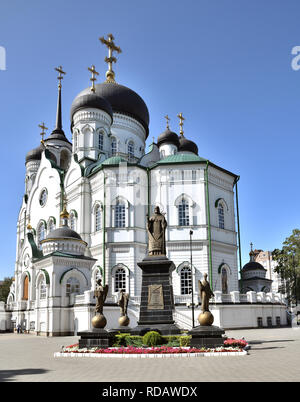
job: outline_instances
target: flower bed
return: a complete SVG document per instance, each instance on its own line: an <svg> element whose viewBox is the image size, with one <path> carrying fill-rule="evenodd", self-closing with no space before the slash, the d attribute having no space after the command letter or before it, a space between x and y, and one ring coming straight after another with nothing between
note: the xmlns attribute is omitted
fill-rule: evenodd
<svg viewBox="0 0 300 402"><path fill-rule="evenodd" d="M78 344L74 344L62 349L61 353L84 353L107 354L159 354L184 354L207 353L214 353L227 352L225 353L240 352L244 350L240 347L233 347L233 346L214 348L203 348L181 347L170 347L166 346L152 347L135 347L131 346L125 347L112 347L104 349L100 348L85 348L79 349Z"/></svg>

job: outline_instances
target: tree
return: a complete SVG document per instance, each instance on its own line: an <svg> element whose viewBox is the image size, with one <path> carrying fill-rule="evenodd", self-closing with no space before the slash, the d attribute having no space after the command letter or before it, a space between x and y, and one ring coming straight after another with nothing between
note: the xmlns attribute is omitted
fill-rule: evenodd
<svg viewBox="0 0 300 402"><path fill-rule="evenodd" d="M2 301L6 303L7 299L10 289L11 283L12 285L13 278L5 277L0 286L0 301Z"/></svg>
<svg viewBox="0 0 300 402"><path fill-rule="evenodd" d="M272 252L272 256L273 260L277 261L277 265L274 271L277 272L285 283L285 291L287 295L289 302L293 302L296 303L300 298L300 229L294 229L291 236L290 236L283 242L283 246L281 250L276 249Z"/></svg>

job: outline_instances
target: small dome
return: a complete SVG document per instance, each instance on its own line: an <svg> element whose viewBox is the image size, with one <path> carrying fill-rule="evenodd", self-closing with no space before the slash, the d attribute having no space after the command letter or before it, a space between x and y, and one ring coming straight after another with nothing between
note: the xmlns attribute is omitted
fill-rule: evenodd
<svg viewBox="0 0 300 402"><path fill-rule="evenodd" d="M179 146L179 139L177 134L169 130L171 129L167 128L164 132L160 134L157 140L157 144L159 148L163 143L170 143L176 145L178 148Z"/></svg>
<svg viewBox="0 0 300 402"><path fill-rule="evenodd" d="M259 270L266 271L266 269L259 263L255 261L251 261L244 265L245 266L241 269L244 271L255 270Z"/></svg>
<svg viewBox="0 0 300 402"><path fill-rule="evenodd" d="M26 154L26 159L25 157L26 163L32 160L41 160L42 152L44 151L44 147L41 143L39 146L33 149Z"/></svg>
<svg viewBox="0 0 300 402"><path fill-rule="evenodd" d="M105 99L111 106L113 112L117 112L121 113L126 114L140 122L146 130L146 137L148 136L149 128L149 114L148 109L144 101L137 93L130 89L126 87L115 82L106 82L95 85L95 94L100 97ZM90 88L86 88L76 97L73 103L75 103L79 97L92 93L91 92ZM72 112L71 117L72 119Z"/></svg>
<svg viewBox="0 0 300 402"><path fill-rule="evenodd" d="M73 117L76 112L81 109L88 108L94 108L102 110L106 112L113 118L113 113L112 108L110 104L107 100L91 91L89 87L89 89L87 92L86 90L80 93L74 100L71 107L71 122L73 119Z"/></svg>
<svg viewBox="0 0 300 402"><path fill-rule="evenodd" d="M198 155L198 148L196 144L193 141L186 139L182 134L179 139L179 147L178 151L181 152L188 151L186 152L191 152L197 155Z"/></svg>
<svg viewBox="0 0 300 402"><path fill-rule="evenodd" d="M82 240L81 236L78 233L71 229L67 226L62 226L52 231L47 235L46 240L51 239L75 239Z"/></svg>

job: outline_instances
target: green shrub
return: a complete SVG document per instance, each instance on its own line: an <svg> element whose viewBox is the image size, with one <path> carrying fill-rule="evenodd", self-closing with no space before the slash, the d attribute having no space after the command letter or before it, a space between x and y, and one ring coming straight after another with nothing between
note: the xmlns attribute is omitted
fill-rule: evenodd
<svg viewBox="0 0 300 402"><path fill-rule="evenodd" d="M143 338L142 336L138 336L130 335L131 336L126 336L125 340L126 342L126 346L130 346L141 347L143 346Z"/></svg>
<svg viewBox="0 0 300 402"><path fill-rule="evenodd" d="M128 333L120 333L115 335L114 340L113 346L117 347L122 346L126 346L126 338L131 335Z"/></svg>
<svg viewBox="0 0 300 402"><path fill-rule="evenodd" d="M189 335L185 335L187 336L182 336L178 337L180 338L180 347L186 347L190 346L191 336Z"/></svg>
<svg viewBox="0 0 300 402"><path fill-rule="evenodd" d="M161 335L158 332L154 331L148 331L143 337L143 344L149 346L153 346L160 345L163 343L163 339Z"/></svg>

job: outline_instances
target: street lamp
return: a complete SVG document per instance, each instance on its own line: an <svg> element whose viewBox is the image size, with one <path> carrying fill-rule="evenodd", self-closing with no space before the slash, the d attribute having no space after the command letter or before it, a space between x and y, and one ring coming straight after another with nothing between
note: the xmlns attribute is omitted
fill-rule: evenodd
<svg viewBox="0 0 300 402"><path fill-rule="evenodd" d="M192 256L192 238L193 232L191 229L189 233L190 235L190 256L191 274L191 288L192 306L192 325L193 329L195 327L194 322L194 299L193 282L193 273Z"/></svg>

